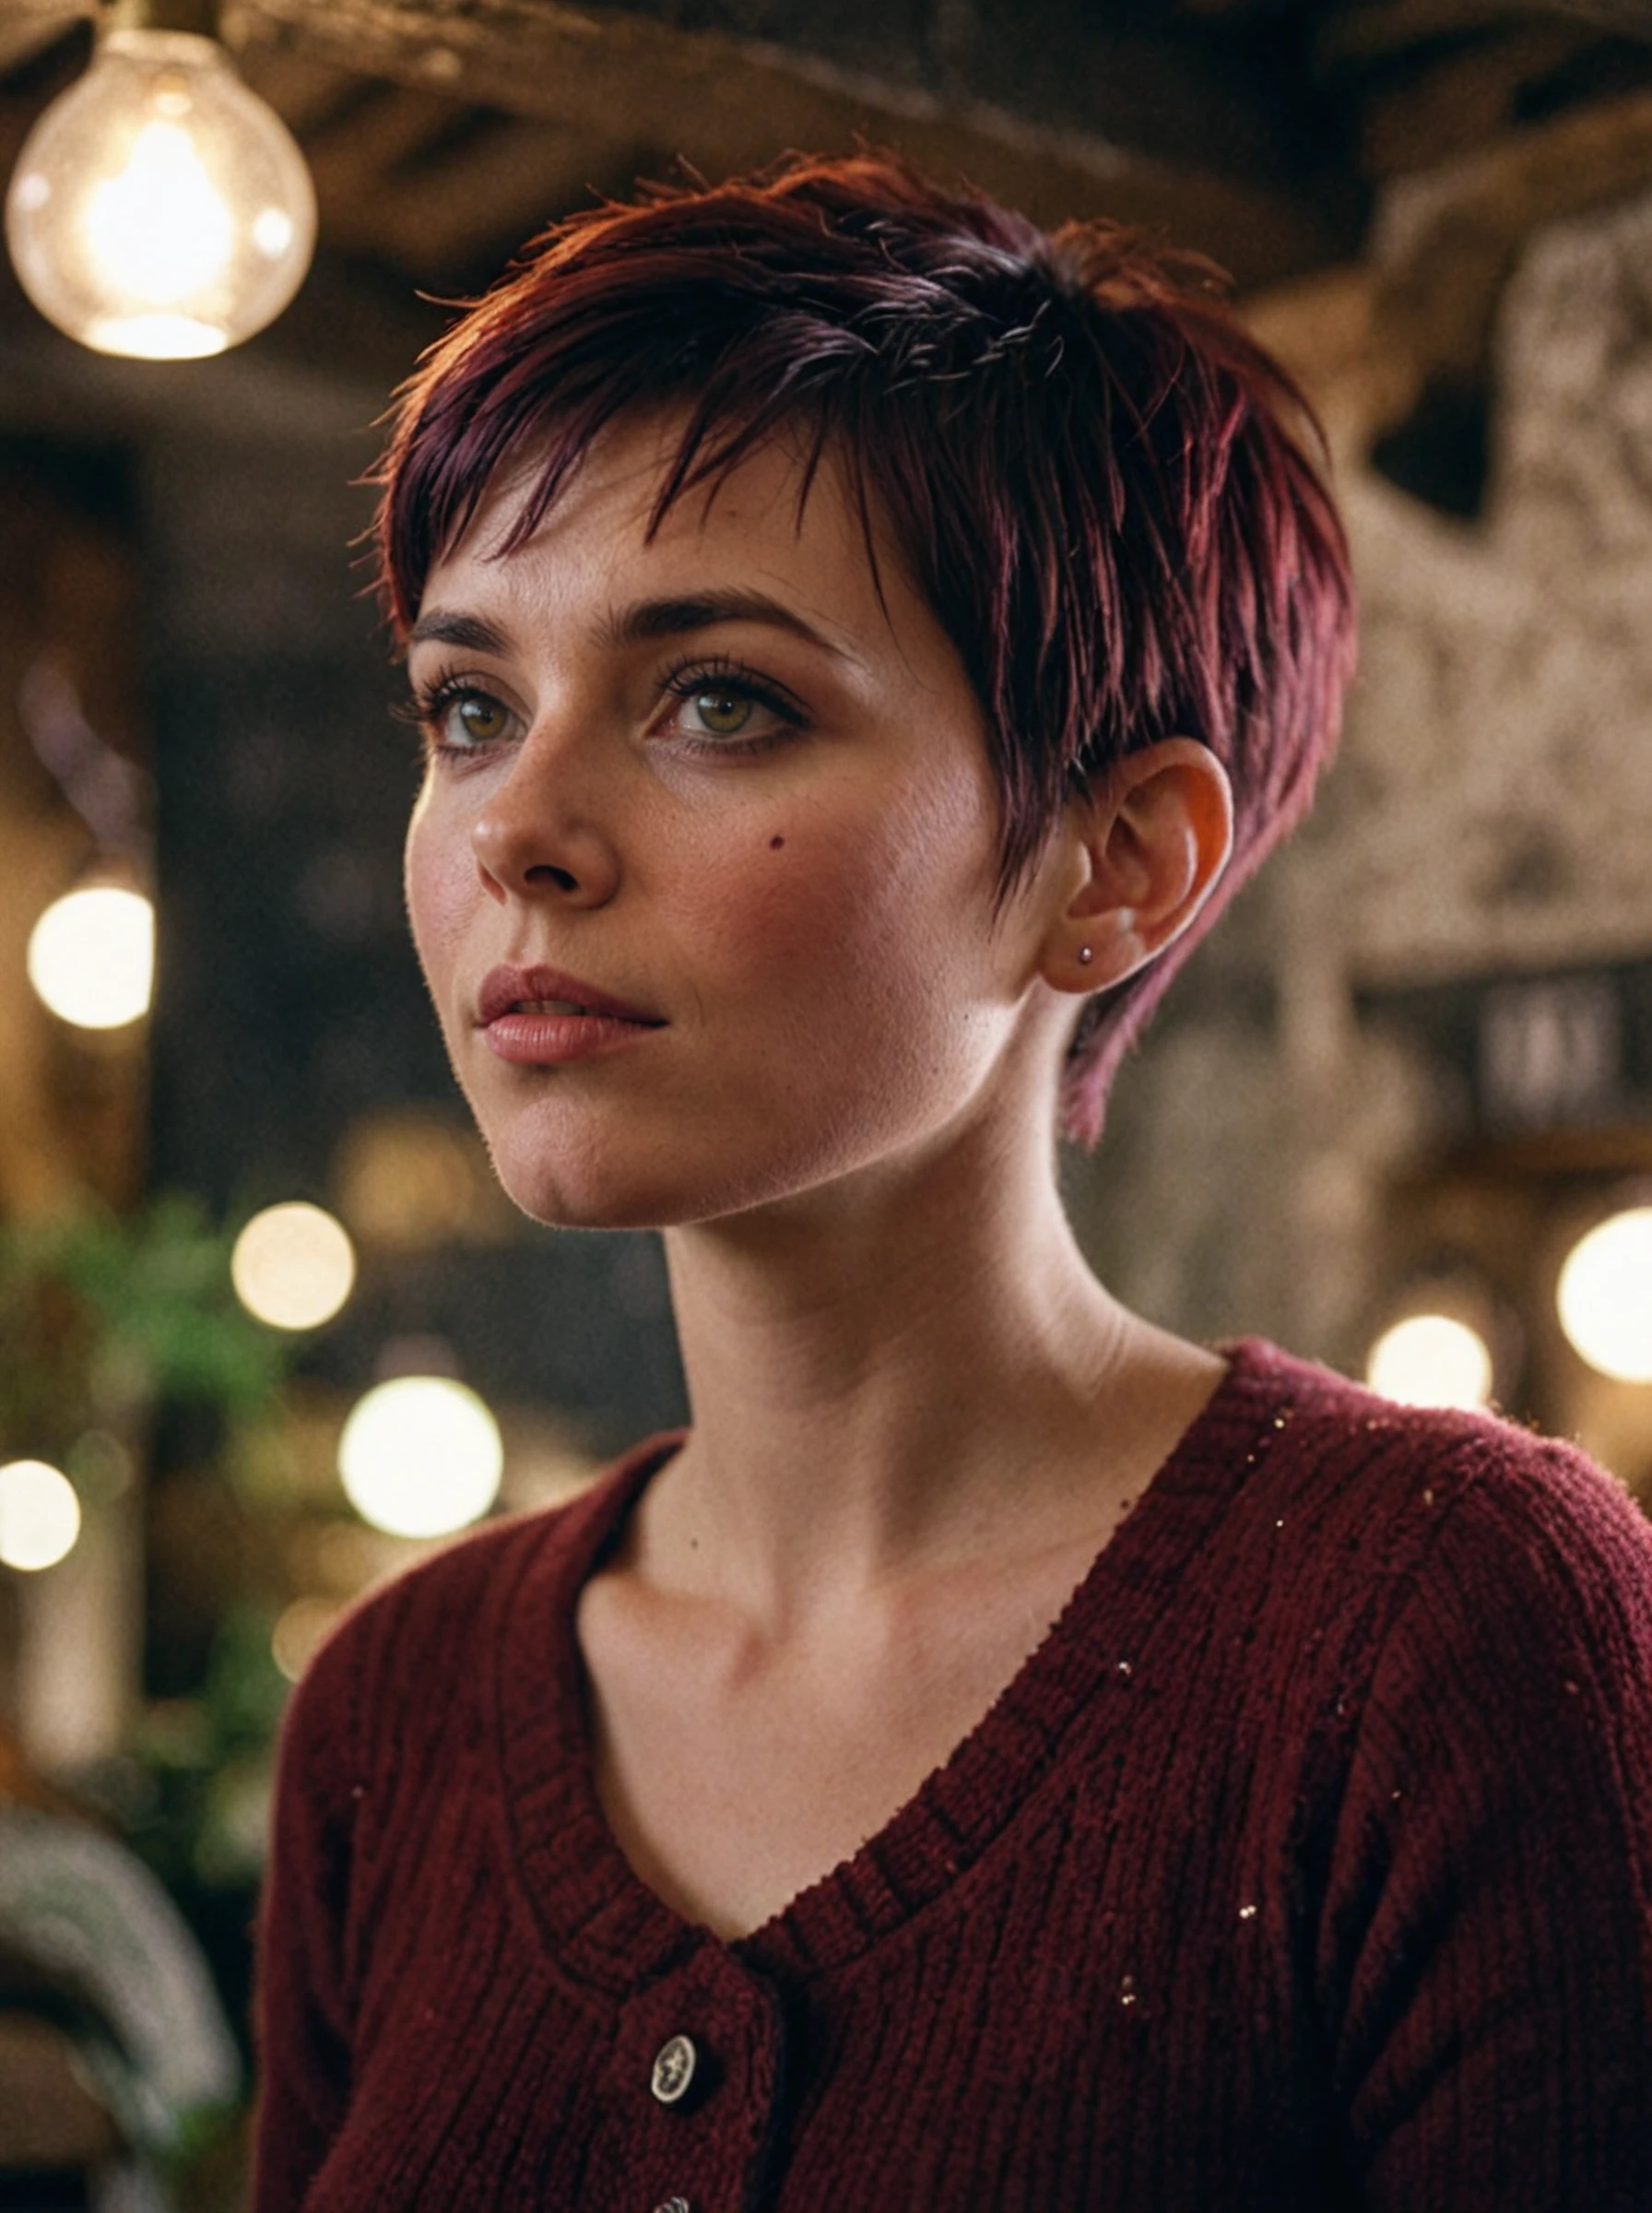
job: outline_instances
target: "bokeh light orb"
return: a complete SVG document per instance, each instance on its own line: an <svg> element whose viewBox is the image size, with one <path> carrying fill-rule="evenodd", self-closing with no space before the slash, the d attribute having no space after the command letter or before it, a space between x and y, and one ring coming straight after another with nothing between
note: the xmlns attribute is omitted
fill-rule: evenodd
<svg viewBox="0 0 1652 2213"><path fill-rule="evenodd" d="M272 1655L280 1673L291 1683L300 1681L318 1648L340 1618L343 1608L335 1601L313 1595L296 1598L281 1613L273 1627L271 1640Z"/></svg>
<svg viewBox="0 0 1652 2213"><path fill-rule="evenodd" d="M370 1390L352 1409L340 1438L338 1466L345 1491L360 1516L375 1528L398 1536L427 1537L450 1533L478 1520L495 1501L502 1473L503 1448L498 1426L485 1402L468 1387L442 1376L400 1376Z"/></svg>
<svg viewBox="0 0 1652 2213"><path fill-rule="evenodd" d="M344 1225L323 1209L303 1201L272 1205L252 1217L237 1237L230 1261L233 1286L243 1306L260 1321L288 1331L303 1331L318 1327L336 1315L349 1296L356 1277L356 1255Z"/></svg>
<svg viewBox="0 0 1652 2213"><path fill-rule="evenodd" d="M122 1027L147 1014L151 1001L155 964L155 917L151 902L140 893L114 884L84 886L59 898L39 917L28 943L28 977L43 1003L64 1021L84 1029L101 1030Z"/></svg>
<svg viewBox="0 0 1652 2213"><path fill-rule="evenodd" d="M0 1465L0 1563L23 1572L36 1572L54 1566L72 1551L81 1529L81 1510L75 1488L63 1473L44 1461L25 1459Z"/></svg>
<svg viewBox="0 0 1652 2213"><path fill-rule="evenodd" d="M1384 1331L1370 1348L1365 1379L1371 1389L1398 1403L1422 1407L1478 1409L1489 1404L1493 1375L1493 1356L1483 1338L1467 1323L1442 1313L1418 1313L1406 1318Z"/></svg>
<svg viewBox="0 0 1652 2213"><path fill-rule="evenodd" d="M1616 1213L1587 1233L1575 1246L1562 1267L1555 1297L1562 1326L1571 1345L1588 1365L1614 1380L1652 1382L1652 1206L1636 1206Z"/></svg>

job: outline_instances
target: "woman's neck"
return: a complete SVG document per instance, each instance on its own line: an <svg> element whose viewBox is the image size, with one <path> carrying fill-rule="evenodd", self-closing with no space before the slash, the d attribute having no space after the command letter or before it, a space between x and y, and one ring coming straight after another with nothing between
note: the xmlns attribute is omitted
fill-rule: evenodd
<svg viewBox="0 0 1652 2213"><path fill-rule="evenodd" d="M1071 1238L1046 1158L1003 1159L964 1143L914 1170L886 1171L735 1221L671 1230L666 1239L694 1424L690 1443L647 1495L633 1539L641 1569L681 1587L736 1591L777 1630L846 1597L1009 1544L1030 1552L1107 1527L1131 1489L1144 1485L1215 1384L1221 1363L1132 1318L1097 1284Z"/></svg>

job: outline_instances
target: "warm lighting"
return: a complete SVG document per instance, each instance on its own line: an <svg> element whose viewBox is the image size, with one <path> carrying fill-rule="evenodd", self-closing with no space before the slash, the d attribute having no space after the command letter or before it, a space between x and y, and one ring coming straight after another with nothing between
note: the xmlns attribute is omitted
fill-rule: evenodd
<svg viewBox="0 0 1652 2213"><path fill-rule="evenodd" d="M1562 1268L1557 1287L1557 1305L1563 1328L1573 1347L1587 1363L1608 1377L1629 1382L1652 1382L1652 1206L1640 1206L1618 1213L1588 1232L1575 1246Z"/></svg>
<svg viewBox="0 0 1652 2213"><path fill-rule="evenodd" d="M48 108L24 143L6 198L6 227L10 253L23 288L42 314L66 334L95 350L151 360L212 355L262 329L289 303L307 270L315 238L315 196L302 155L280 118L243 85L216 39L164 25L171 19L199 20L203 10L149 0L126 9L128 21L101 36L89 72Z"/></svg>
<svg viewBox="0 0 1652 2213"><path fill-rule="evenodd" d="M30 936L27 957L28 974L36 992L51 1012L77 1027L98 1030L115 1028L136 1021L148 1011L152 992L155 960L155 928L153 905L141 893L112 884L87 886L60 897L41 916Z"/></svg>
<svg viewBox="0 0 1652 2213"><path fill-rule="evenodd" d="M497 1190L473 1133L426 1107L381 1109L356 1120L344 1135L333 1164L336 1191L344 1218L363 1241L397 1253L433 1250L455 1242L476 1242L501 1234L495 1211Z"/></svg>
<svg viewBox="0 0 1652 2213"><path fill-rule="evenodd" d="M491 1412L474 1391L449 1378L402 1375L370 1390L351 1411L340 1438L338 1466L346 1493L364 1520L380 1530L398 1536L425 1537L451 1533L481 1517L497 1497L503 1465L502 1443Z"/></svg>
<svg viewBox="0 0 1652 2213"><path fill-rule="evenodd" d="M76 1488L59 1470L39 1460L20 1460L0 1466L0 1563L19 1571L40 1571L56 1565L74 1548L81 1528L81 1513Z"/></svg>
<svg viewBox="0 0 1652 2213"><path fill-rule="evenodd" d="M272 1655L279 1671L290 1682L299 1682L318 1648L339 1619L343 1608L335 1601L312 1596L298 1598L287 1606L274 1625L271 1640Z"/></svg>
<svg viewBox="0 0 1652 2213"><path fill-rule="evenodd" d="M253 1217L238 1236L231 1256L231 1277L238 1297L255 1318L274 1327L294 1331L313 1329L332 1319L345 1304L354 1284L356 1267L354 1249L343 1225L320 1207L295 1201L269 1207Z"/></svg>
<svg viewBox="0 0 1652 2213"><path fill-rule="evenodd" d="M1399 1403L1431 1407L1481 1408L1489 1403L1493 1372L1491 1352L1480 1333L1462 1321L1438 1312L1411 1315L1389 1328L1376 1340L1368 1356L1366 1380L1373 1390Z"/></svg>

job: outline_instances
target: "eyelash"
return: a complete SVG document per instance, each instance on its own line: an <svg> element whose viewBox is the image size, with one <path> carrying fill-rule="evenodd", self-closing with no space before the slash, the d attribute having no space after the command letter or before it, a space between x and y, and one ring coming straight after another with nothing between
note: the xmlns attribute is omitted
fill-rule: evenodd
<svg viewBox="0 0 1652 2213"><path fill-rule="evenodd" d="M805 724L806 718L797 703L778 686L740 663L723 656L686 658L666 670L658 680L661 691L683 702L702 692L720 690L768 710L785 727L747 738L686 733L678 740L692 751L707 754L752 756L782 745Z"/></svg>
<svg viewBox="0 0 1652 2213"><path fill-rule="evenodd" d="M688 657L663 671L656 680L659 691L681 702L701 692L718 689L766 709L786 727L746 738L684 733L678 741L697 753L752 756L783 745L806 719L797 704L777 685L726 656ZM455 676L440 676L413 685L410 698L392 712L421 732L426 754L452 761L470 760L488 749L485 741L466 745L453 743L440 735L448 710L465 700L475 699L503 706L485 687Z"/></svg>
<svg viewBox="0 0 1652 2213"><path fill-rule="evenodd" d="M462 701L474 698L502 705L481 686L449 675L412 684L410 697L392 710L395 716L419 732L426 756L452 761L467 760L482 750L480 746L457 746L440 736L447 710Z"/></svg>

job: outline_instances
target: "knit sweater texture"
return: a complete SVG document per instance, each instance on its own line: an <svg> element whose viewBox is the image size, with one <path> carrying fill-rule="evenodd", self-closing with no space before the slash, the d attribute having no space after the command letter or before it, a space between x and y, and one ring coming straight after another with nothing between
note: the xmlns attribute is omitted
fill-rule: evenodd
<svg viewBox="0 0 1652 2213"><path fill-rule="evenodd" d="M1618 1486L1569 1450L1484 1417L1405 1412L1257 1342L1244 1343L1220 1388L993 1709L879 1833L750 1936L730 1944L677 1916L631 1873L596 1798L573 1622L577 1594L675 1440L643 1446L568 1508L489 1527L368 1600L318 1656L289 1708L262 1942L257 2213L543 2208L612 2213L1622 2213L1652 2209L1652 1532ZM675 2103L656 2096L656 2058L675 2037L691 2040L692 2080Z"/></svg>

